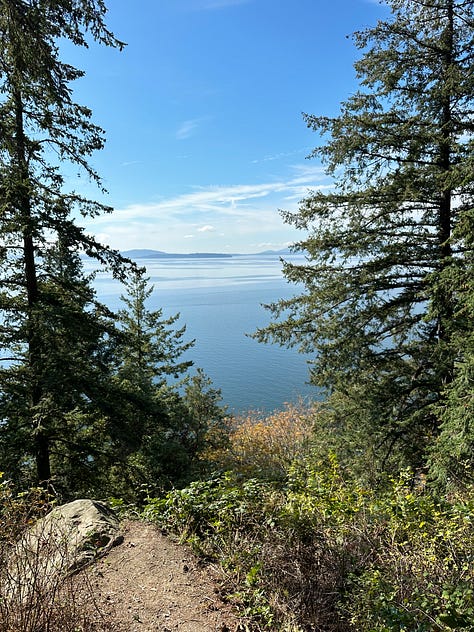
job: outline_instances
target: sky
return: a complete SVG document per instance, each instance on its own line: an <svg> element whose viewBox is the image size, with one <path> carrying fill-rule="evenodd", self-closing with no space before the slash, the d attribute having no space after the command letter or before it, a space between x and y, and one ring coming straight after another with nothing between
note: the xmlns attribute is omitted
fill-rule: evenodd
<svg viewBox="0 0 474 632"><path fill-rule="evenodd" d="M386 10L377 0L135 0L108 0L108 24L118 38L128 44L122 52L92 44L89 49L64 48L63 60L85 70L85 76L74 85L74 100L93 109L93 121L105 129L107 141L104 149L92 156L91 163L101 176L109 194L104 199L92 183L71 173L68 184L75 190L113 206L115 212L80 223L102 242L120 250L140 248L182 253L201 252L250 253L283 248L305 236L284 222L279 210L296 211L299 201L311 191L332 186L321 164L308 156L321 139L306 126L301 113L332 116L337 114L341 103L358 89L353 62L360 56L350 36L353 32L375 24Z"/></svg>

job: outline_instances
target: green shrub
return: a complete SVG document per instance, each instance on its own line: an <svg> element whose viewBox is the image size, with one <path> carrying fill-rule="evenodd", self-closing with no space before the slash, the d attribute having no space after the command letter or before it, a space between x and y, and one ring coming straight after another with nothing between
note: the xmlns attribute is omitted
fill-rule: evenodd
<svg viewBox="0 0 474 632"><path fill-rule="evenodd" d="M427 631L474 630L474 559L472 553L474 549L474 516L472 499L446 501L435 497L426 490L414 490L408 476L394 482L391 491L368 507L372 513L372 525L366 536L372 539L371 555L359 576L354 578L347 606L357 630L382 632L405 630Z"/></svg>
<svg viewBox="0 0 474 632"><path fill-rule="evenodd" d="M187 541L200 556L219 561L223 574L223 590L235 602L240 602L242 616L251 616L265 627L273 623L273 614L258 584L261 571L261 554L266 533L272 529L272 512L267 508L275 502L276 492L270 484L253 479L241 480L229 473L207 481L194 482L185 489L171 491L162 499L149 499L143 511L143 517L159 524L161 528L179 535L182 541Z"/></svg>
<svg viewBox="0 0 474 632"><path fill-rule="evenodd" d="M161 499L150 499L143 512L144 517L177 534L201 555L220 562L224 578L224 588L229 597L240 604L242 614L252 620L257 629L301 630L317 622L323 630L348 630L345 616L334 617L335 608L357 556L348 529L341 528L357 515L354 500L358 493L362 499L364 492L348 485L342 479L335 458L331 460L319 469L302 466L293 467L285 486L254 479L244 479L229 473L210 481L194 483L185 489L172 491Z"/></svg>
<svg viewBox="0 0 474 632"><path fill-rule="evenodd" d="M142 514L189 542L199 554L220 563L225 593L240 605L242 612L257 630L301 631L306 630L377 632L474 630L474 515L472 498L438 499L409 472L378 490L366 489L342 471L333 455L325 461L316 464L309 461L294 463L288 471L286 481L278 483L245 478L229 473L211 480L194 483L185 489L172 491L161 499L150 499Z"/></svg>

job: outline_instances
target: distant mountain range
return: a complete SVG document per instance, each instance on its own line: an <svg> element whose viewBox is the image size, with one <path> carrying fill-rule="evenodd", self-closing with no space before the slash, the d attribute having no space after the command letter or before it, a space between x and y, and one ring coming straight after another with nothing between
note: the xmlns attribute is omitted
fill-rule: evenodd
<svg viewBox="0 0 474 632"><path fill-rule="evenodd" d="M184 254L180 253L169 253L162 251L147 249L131 249L133 250L123 251L122 254L129 259L160 258L230 258L238 256L243 256L236 253L232 254L220 253L188 253ZM287 248L277 251L269 250L251 255L249 256L270 255L286 255L291 254L291 251Z"/></svg>

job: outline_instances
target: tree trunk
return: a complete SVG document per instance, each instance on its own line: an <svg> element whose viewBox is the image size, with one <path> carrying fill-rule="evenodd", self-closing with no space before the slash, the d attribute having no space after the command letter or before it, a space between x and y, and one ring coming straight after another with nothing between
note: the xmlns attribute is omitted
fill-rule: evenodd
<svg viewBox="0 0 474 632"><path fill-rule="evenodd" d="M438 234L440 258L440 273L451 265L452 249L450 241L452 226L452 196L453 192L449 184L444 186L440 193L440 198L438 222ZM439 148L439 166L442 176L447 175L452 167L451 160L453 126L452 115L452 101L450 90L446 90L442 98L441 109L441 140ZM453 1L449 1L447 9L447 23L444 33L444 41L445 49L443 63L443 79L445 87L450 80L453 58L454 36L454 20ZM454 309L453 302L453 293L444 282L442 292L439 297L438 336L440 341L448 341L449 335L446 325L452 321ZM448 383L452 380L453 368L447 367L443 382Z"/></svg>
<svg viewBox="0 0 474 632"><path fill-rule="evenodd" d="M51 477L50 454L48 435L41 415L37 420L35 414L42 398L42 392L40 376L41 366L41 351L38 337L39 333L36 323L35 313L38 303L39 296L34 243L34 226L31 208L30 189L30 180L26 152L23 118L23 105L21 92L18 88L14 90L16 158L18 171L18 193L17 202L22 220L23 240L23 253L25 276L25 285L27 297L27 336L30 389L30 409L31 421L34 426L34 447L38 481L41 486L47 484Z"/></svg>

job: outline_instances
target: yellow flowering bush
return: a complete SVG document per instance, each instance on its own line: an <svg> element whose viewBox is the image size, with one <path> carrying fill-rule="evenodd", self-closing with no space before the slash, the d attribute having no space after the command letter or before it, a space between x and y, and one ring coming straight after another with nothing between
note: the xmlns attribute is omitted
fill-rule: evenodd
<svg viewBox="0 0 474 632"><path fill-rule="evenodd" d="M280 479L285 477L289 469L296 460L301 460L308 454L312 440L313 428L314 410L297 404L288 404L284 410L265 415L254 411L250 412L243 416L237 417L230 422L228 444L225 448L206 455L208 459L212 461L223 469L228 469L248 477L254 477L268 479Z"/></svg>

